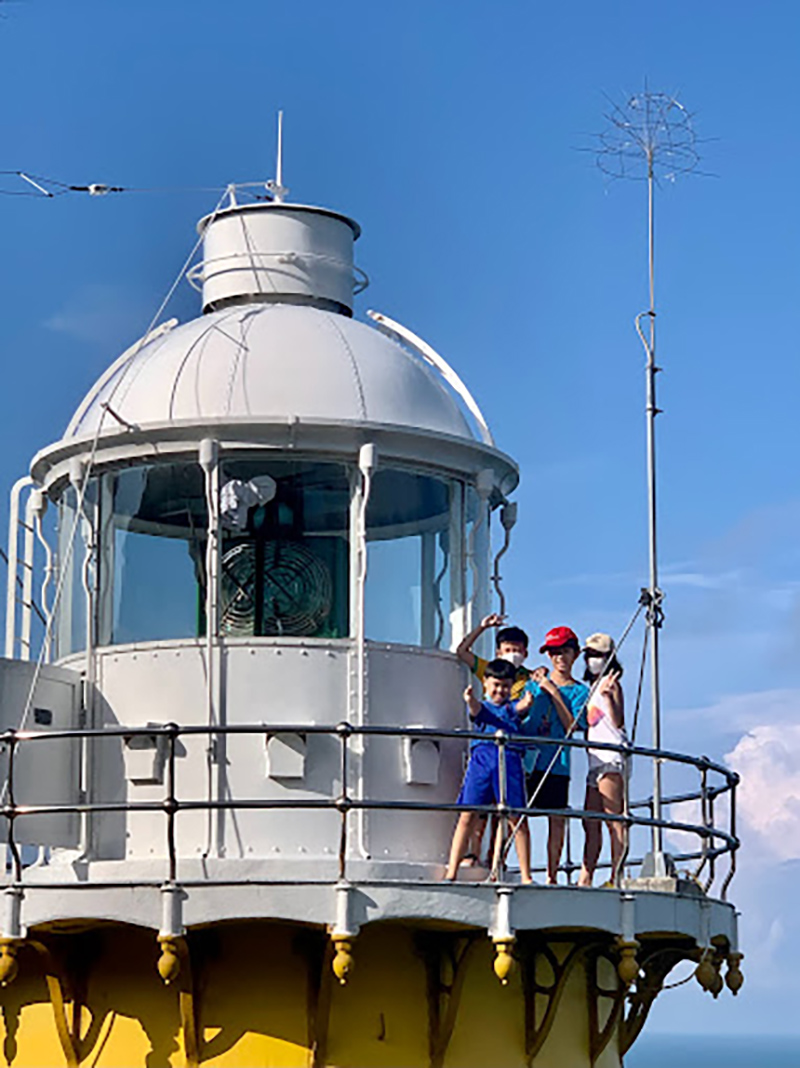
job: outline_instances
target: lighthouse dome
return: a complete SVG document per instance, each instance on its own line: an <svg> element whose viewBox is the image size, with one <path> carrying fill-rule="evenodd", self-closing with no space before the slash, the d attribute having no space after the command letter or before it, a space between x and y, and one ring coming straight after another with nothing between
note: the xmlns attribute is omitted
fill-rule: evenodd
<svg viewBox="0 0 800 1068"><path fill-rule="evenodd" d="M151 337L119 359L92 387L66 428L65 440L94 434L108 407L114 418L104 417L103 432L118 431L120 421L139 428L152 424L296 419L301 422L376 424L413 428L473 441L477 438L446 385L430 367L395 341L371 326L325 309L281 303L249 303L230 306Z"/></svg>

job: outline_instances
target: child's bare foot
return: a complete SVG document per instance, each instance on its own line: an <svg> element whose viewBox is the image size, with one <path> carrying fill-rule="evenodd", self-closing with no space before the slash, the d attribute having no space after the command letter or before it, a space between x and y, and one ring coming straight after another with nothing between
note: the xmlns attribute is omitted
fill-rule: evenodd
<svg viewBox="0 0 800 1068"><path fill-rule="evenodd" d="M451 882L455 882L457 874L456 872L452 871L448 868L442 878L442 881Z"/></svg>
<svg viewBox="0 0 800 1068"><path fill-rule="evenodd" d="M521 883L524 885L533 885L533 881L531 877L527 876L521 875Z"/></svg>

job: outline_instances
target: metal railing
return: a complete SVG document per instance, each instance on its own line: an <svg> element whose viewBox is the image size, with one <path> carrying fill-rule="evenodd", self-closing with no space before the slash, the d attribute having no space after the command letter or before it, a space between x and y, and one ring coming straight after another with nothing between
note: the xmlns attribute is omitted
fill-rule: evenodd
<svg viewBox="0 0 800 1068"><path fill-rule="evenodd" d="M473 739L498 745L499 768L505 768L505 747L561 746L571 749L608 750L610 754L621 754L623 763L647 760L696 770L699 777L698 788L662 797L662 808L673 805L698 805L701 823L655 817L653 796L630 800L625 774L624 806L622 815L583 809L515 808L503 802L469 807L471 812L508 819L556 816L571 820L622 823L624 830L624 853L614 877L615 884L641 866L644 858L630 855L632 828L645 828L692 835L698 840L698 848L670 854L674 863L695 864L686 874L707 894L715 883L719 859L728 856L728 866L719 894L723 901L735 872L739 842L736 831L736 788L740 777L730 769L707 758L633 745L621 746L575 738L517 736L498 731L495 735L459 729L446 730L420 727L355 726L344 722L335 725L291 724L256 724L219 726L166 724L137 727L122 726L39 731L13 729L0 734L0 753L6 753L8 762L0 818L5 819L12 883L22 883L24 866L15 832L17 819L40 815L162 812L165 816L166 878L170 883L178 882L180 855L176 840L177 817L184 812L329 810L339 812L338 879L347 879L348 826L351 813L378 811L460 814L466 806L451 802L363 798L349 787L350 741L380 736L401 739L456 740L465 744ZM289 735L330 735L339 739L339 791L331 796L266 798L194 799L178 797L177 776L178 741L184 737L204 735L212 740L233 735L275 736ZM21 747L45 741L107 739L118 737L121 743L136 737L165 738L164 796L160 800L86 801L61 804L19 804L15 795L16 764ZM724 797L728 800L726 827L716 825L717 802ZM561 868L570 883L577 866L569 860ZM600 861L597 868L610 868L609 861ZM91 880L77 885L97 887Z"/></svg>

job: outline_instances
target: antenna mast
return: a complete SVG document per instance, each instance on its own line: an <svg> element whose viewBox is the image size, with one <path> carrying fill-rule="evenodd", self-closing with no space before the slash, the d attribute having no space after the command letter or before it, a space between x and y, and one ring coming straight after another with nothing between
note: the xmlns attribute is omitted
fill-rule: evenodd
<svg viewBox="0 0 800 1068"><path fill-rule="evenodd" d="M674 96L649 91L646 84L643 92L633 96L622 106L614 104L606 115L608 126L600 136L596 162L610 177L646 180L648 196L648 258L649 308L636 316L635 327L645 349L649 568L649 586L641 592L647 608L646 622L649 632L652 717L652 746L661 750L661 710L659 636L664 617L662 605L664 595L658 581L655 417L660 413L656 400L656 375L661 369L656 363L655 238L655 188L660 178L674 182L678 174L686 174L696 170L699 160L690 114ZM655 825L652 829L650 874L659 877L667 874L663 843L663 828ZM662 820L661 762L653 760L653 816L656 821ZM643 329L643 319L649 320Z"/></svg>

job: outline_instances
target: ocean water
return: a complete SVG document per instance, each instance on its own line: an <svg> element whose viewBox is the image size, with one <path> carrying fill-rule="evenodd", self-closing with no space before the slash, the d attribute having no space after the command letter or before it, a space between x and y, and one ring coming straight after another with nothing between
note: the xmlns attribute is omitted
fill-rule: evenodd
<svg viewBox="0 0 800 1068"><path fill-rule="evenodd" d="M661 1034L650 1034L644 1032L625 1059L625 1068L800 1068L800 1035L796 1036L680 1036Z"/></svg>

